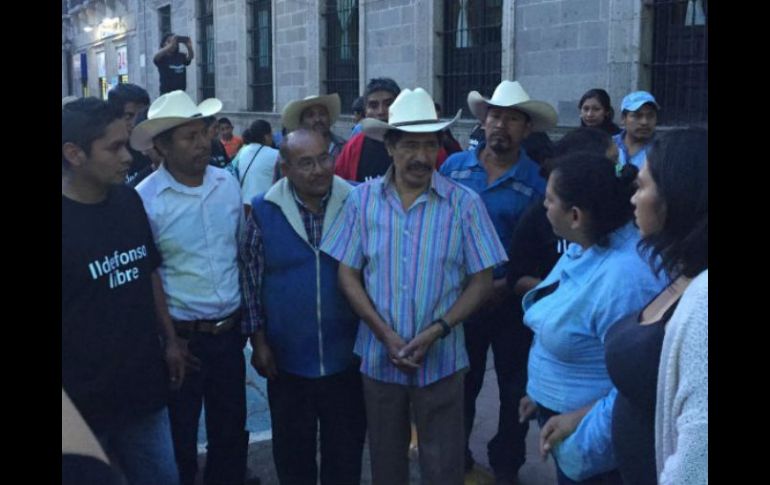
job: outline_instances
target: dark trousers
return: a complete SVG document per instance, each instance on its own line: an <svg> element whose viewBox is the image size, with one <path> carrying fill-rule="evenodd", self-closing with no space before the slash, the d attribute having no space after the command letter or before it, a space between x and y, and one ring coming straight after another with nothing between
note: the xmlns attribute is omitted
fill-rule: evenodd
<svg viewBox="0 0 770 485"><path fill-rule="evenodd" d="M344 371L330 376L315 378L306 378L279 371L278 376L267 383L268 396L271 413L273 456L279 481L283 485L316 485L318 478L318 467L316 463L318 429L320 424L320 450L321 454L320 477L322 485L352 485L361 483L362 455L366 431L366 420L361 378L356 364Z"/></svg>
<svg viewBox="0 0 770 485"><path fill-rule="evenodd" d="M561 470L557 461L554 455L554 462L556 463L557 481L557 485L624 485L619 470L612 470L608 472L596 475L580 481L575 481L566 476ZM560 414L538 404L537 415L537 419L541 429L547 421L553 416Z"/></svg>
<svg viewBox="0 0 770 485"><path fill-rule="evenodd" d="M245 362L243 351L246 339L237 327L218 335L191 333L188 345L190 352L202 361L200 372L187 372L181 390L173 393L169 407L173 441L181 485L193 485L197 471L197 449L198 427L202 404L205 403L206 430L208 443L204 480L205 485L241 485L245 478L248 442L248 434L245 430L246 414L245 379Z"/></svg>
<svg viewBox="0 0 770 485"><path fill-rule="evenodd" d="M518 470L525 461L526 452L525 441L529 426L528 422L519 423L518 414L519 400L526 394L528 352L532 339L532 332L521 323L522 313L507 303L498 306L489 311L481 310L464 323L466 347L469 359L469 371L465 377L464 413L465 431L465 468L467 472L473 467L474 461L468 444L474 422L476 407L476 400L482 387L486 369L487 352L491 345L496 370L500 403L498 429L496 434L487 445L489 462L497 478L515 481Z"/></svg>

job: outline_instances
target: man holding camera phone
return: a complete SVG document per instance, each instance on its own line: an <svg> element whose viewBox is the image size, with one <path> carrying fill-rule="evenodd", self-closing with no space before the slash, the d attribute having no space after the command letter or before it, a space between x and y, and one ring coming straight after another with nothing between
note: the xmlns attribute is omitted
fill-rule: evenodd
<svg viewBox="0 0 770 485"><path fill-rule="evenodd" d="M173 33L169 33L163 36L160 47L162 48L155 54L153 61L158 68L160 80L160 95L176 90L186 90L186 68L192 61L194 54L191 39L186 36L179 36ZM186 48L186 53L181 52L179 48L179 44L184 44Z"/></svg>

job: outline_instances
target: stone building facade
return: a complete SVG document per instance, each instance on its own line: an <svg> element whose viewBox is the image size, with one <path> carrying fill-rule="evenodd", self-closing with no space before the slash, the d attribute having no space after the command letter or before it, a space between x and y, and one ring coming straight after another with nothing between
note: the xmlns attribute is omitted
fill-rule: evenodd
<svg viewBox="0 0 770 485"><path fill-rule="evenodd" d="M165 30L192 37L196 56L188 70L187 91L198 100L213 92L224 104L224 111L240 131L254 118L266 118L277 128L278 113L290 100L329 91L335 75L352 88L349 96L362 92L368 79L380 76L392 77L403 87L424 87L438 100L463 108L466 115L455 130L463 142L474 122L468 118L468 108L455 100L464 99L472 83L454 82L462 72L449 73L453 52L461 53L476 43L473 59L487 56L492 49L498 57L472 74L493 87L501 79L519 80L533 98L549 101L558 111L561 128L578 125L577 101L588 88L601 87L610 93L617 113L623 95L635 89L652 89L655 83L656 53L665 25L654 20L662 15L656 4L674 4L680 17L688 16L691 30L705 27L706 1L696 0L201 0L62 0L62 95L99 95L113 84L124 80L144 86L153 98L158 95L158 74L152 60ZM497 26L487 38L477 36L474 30L484 22ZM343 116L335 130L344 136L350 126L350 116ZM695 116L704 124L708 107L699 107L703 112ZM473 86L488 97L492 90ZM344 61L333 64L330 54ZM340 76L337 68L351 70ZM343 113L350 113L349 105L343 105Z"/></svg>

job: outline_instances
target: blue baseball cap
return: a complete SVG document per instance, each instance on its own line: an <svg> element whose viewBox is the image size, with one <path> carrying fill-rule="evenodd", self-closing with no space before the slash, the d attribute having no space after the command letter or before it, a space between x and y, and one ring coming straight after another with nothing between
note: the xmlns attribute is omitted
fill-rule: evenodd
<svg viewBox="0 0 770 485"><path fill-rule="evenodd" d="M621 106L621 111L629 111L636 112L643 104L652 103L658 110L660 107L652 94L646 91L634 91L625 96L622 101Z"/></svg>

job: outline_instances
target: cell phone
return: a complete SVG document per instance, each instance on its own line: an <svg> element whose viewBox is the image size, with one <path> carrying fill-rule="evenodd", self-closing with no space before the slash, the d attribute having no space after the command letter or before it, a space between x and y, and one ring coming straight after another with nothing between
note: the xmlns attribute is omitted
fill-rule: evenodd
<svg viewBox="0 0 770 485"><path fill-rule="evenodd" d="M186 36L177 36L177 38L178 42L185 43L189 42L190 41L190 37Z"/></svg>

